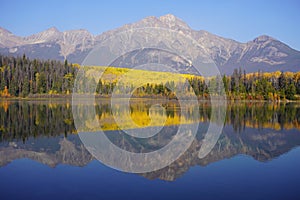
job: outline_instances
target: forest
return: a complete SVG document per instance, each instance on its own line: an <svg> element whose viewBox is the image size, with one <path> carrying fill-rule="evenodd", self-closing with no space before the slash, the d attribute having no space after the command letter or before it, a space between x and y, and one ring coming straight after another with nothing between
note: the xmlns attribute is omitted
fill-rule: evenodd
<svg viewBox="0 0 300 200"><path fill-rule="evenodd" d="M300 72L267 72L259 71L255 73L247 73L240 68L234 70L233 74L229 76L225 75L221 76L205 78L200 76L183 74L181 79L171 80L162 78L166 72L154 72L139 70L132 70L131 72L133 77L142 77L145 79L149 76L158 80L154 83L147 83L142 86L137 87L133 84L126 84L116 89L117 82L119 77L129 71L130 69L109 67L105 69L105 75L99 81L97 85L96 92L99 96L110 96L113 92L129 91L136 97L166 97L171 99L176 98L176 93L171 89L176 87L185 92L186 95L195 94L200 99L209 99L211 95L223 95L226 93L228 99L247 100L266 100L270 101L287 100L300 100ZM12 57L0 55L0 97L8 98L13 97L38 97L41 95L55 96L70 95L72 92L74 81L80 65L68 63L68 61L63 62L52 60L29 59L24 55L21 57ZM104 68L99 67L99 71ZM224 89L221 87L223 82Z"/></svg>

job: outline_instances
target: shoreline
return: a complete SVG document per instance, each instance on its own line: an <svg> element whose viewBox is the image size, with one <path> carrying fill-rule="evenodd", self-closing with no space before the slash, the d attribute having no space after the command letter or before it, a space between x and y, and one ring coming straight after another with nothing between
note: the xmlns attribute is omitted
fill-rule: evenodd
<svg viewBox="0 0 300 200"><path fill-rule="evenodd" d="M27 97L0 97L0 101L72 101L72 94L66 95L52 95L46 94L44 95L38 95ZM249 103L260 103L258 102L265 103L300 103L300 100L287 100L289 99L283 100L272 101L268 100L254 100L256 99L251 100L231 99L226 99L226 102L229 103L239 102L242 103L242 102ZM177 99L173 98L171 99L166 97L158 96L154 96L150 97L148 96L142 97L138 97L134 96L129 99L132 101L178 101ZM112 97L107 95L103 96L97 95L96 94L95 99L109 101ZM210 102L212 101L209 99L198 98L198 102ZM120 97L116 97L116 99L118 99L123 100L128 98ZM224 101L224 99L214 99L216 100L211 100L213 101ZM82 96L84 97L79 97L79 98L84 100L87 96ZM192 100L186 99L182 100L185 101L190 101Z"/></svg>

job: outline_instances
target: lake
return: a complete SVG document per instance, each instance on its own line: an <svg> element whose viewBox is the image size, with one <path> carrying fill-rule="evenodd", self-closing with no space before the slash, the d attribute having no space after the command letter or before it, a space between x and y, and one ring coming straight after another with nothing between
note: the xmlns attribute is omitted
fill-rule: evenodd
<svg viewBox="0 0 300 200"><path fill-rule="evenodd" d="M108 100L99 100L93 106L97 116L91 120L81 121L79 125L74 123L74 107L80 109L80 105L73 105L73 113L71 100L48 100L32 101L0 100L0 199L155 199L230 199L234 198L245 199L298 199L300 195L300 103L236 102L229 102L227 106L219 105L220 110L223 106L226 112L222 131L211 151L203 158L198 157L209 123L212 118L212 105L208 102L202 101L196 107L192 104L180 105L176 101L156 100L131 100L129 108L122 108L122 101L113 108ZM175 161L164 167L155 171L136 173L123 172L112 168L100 162L87 150L78 131L80 125L93 129L95 122L113 144L127 151L138 153L147 153L157 150L170 143L178 130L189 130L197 125L197 132L188 148ZM123 130L130 130L135 133L145 128L152 123L151 130L159 130L158 134L149 138L136 138L123 132ZM116 113L123 118L120 126L114 117ZM152 107L157 104L163 107Z"/></svg>

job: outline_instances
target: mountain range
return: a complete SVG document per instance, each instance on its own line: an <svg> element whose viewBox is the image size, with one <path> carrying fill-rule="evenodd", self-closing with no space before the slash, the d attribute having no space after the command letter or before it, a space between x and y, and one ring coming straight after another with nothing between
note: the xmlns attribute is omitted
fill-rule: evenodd
<svg viewBox="0 0 300 200"><path fill-rule="evenodd" d="M254 72L259 70L266 71L300 71L300 52L292 48L280 41L266 35L260 36L251 41L244 43L218 36L203 30L194 30L188 26L185 22L171 14L159 17L147 17L137 22L125 25L119 28L105 32L99 35L94 35L83 29L60 32L57 28L53 27L42 32L25 37L21 37L17 36L5 29L0 27L0 54L18 56L25 54L30 58L63 60L67 59L70 62L80 64L92 49L107 39L118 33L135 28L148 27L157 27L177 31L194 39L201 46L201 50L197 54L207 55L219 68L222 73L231 74L235 68L241 68L246 70L246 72ZM155 40L162 45L167 45L176 42L174 38L168 37L157 29L159 35ZM140 55L135 59L136 64L140 63L139 60L143 60L146 56L148 59L154 56L152 52L143 51L144 56ZM141 30L138 34L132 47L137 44L142 43L146 33ZM192 55L193 47L182 46L182 51L186 51ZM128 58L124 58L120 63L126 67L133 63L127 63ZM177 61L175 57L170 56L166 58ZM184 73L189 73L188 68L181 70Z"/></svg>

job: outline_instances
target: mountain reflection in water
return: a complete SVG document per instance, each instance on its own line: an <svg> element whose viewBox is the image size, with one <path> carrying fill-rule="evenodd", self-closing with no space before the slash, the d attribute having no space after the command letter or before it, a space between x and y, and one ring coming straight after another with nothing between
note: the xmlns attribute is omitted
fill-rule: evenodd
<svg viewBox="0 0 300 200"><path fill-rule="evenodd" d="M188 114L184 115L180 112L180 105L173 101L135 101L131 102L130 111L131 119L141 127L145 127L150 121L149 114L156 118L166 117L165 127L156 135L148 139L138 139L123 133L120 131L112 115L112 109L109 101L99 101L96 106L97 120L109 139L116 145L128 151L135 152L148 152L161 148L169 142L178 128L180 121L188 125L199 122L199 129L195 139L187 151L176 161L170 165L157 171L140 174L149 179L160 179L172 181L181 176L193 166L199 165L203 166L242 154L248 155L261 162L269 161L283 154L300 145L300 104L292 103L231 103L227 105L225 126L217 143L211 152L204 159L199 159L198 155L211 115L211 105L207 102L199 102L199 108L184 106ZM71 103L67 101L0 101L0 166L4 166L17 159L24 158L35 160L51 167L61 164L67 164L77 166L85 166L94 159L86 149L78 137L73 120ZM160 103L166 109L165 113L158 111L150 114L149 109L154 103ZM199 111L200 118L198 122L193 121L191 117L195 111ZM120 103L118 112L123 113L122 103ZM129 130L130 125L125 118L124 122Z"/></svg>

